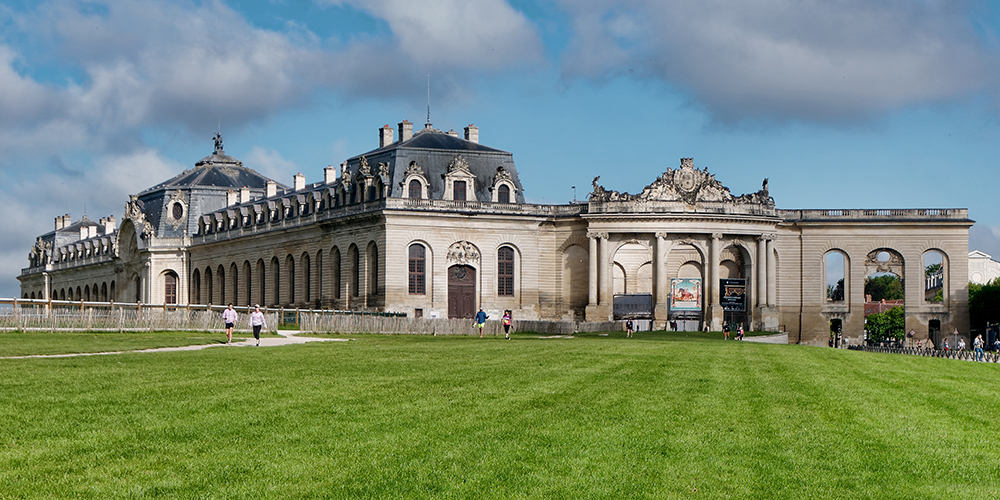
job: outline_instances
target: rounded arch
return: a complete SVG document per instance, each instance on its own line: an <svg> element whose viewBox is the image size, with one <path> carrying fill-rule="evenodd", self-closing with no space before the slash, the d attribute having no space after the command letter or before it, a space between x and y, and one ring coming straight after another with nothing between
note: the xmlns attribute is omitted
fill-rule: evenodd
<svg viewBox="0 0 1000 500"><path fill-rule="evenodd" d="M81 287L77 285L76 290L76 295L75 293L76 300L81 300L83 299Z"/></svg>
<svg viewBox="0 0 1000 500"><path fill-rule="evenodd" d="M380 279L380 267L379 248L377 242L373 240L367 244L366 253L367 282L367 295L373 297L381 295L379 283Z"/></svg>
<svg viewBox="0 0 1000 500"><path fill-rule="evenodd" d="M243 290L243 301L244 305L249 306L253 304L252 291L252 285L253 281L252 276L252 268L249 260L245 260L242 266L243 270L242 274L244 283Z"/></svg>
<svg viewBox="0 0 1000 500"><path fill-rule="evenodd" d="M111 300L113 300L117 299L116 282L115 280L112 280L109 287L110 291L110 296Z"/></svg>
<svg viewBox="0 0 1000 500"><path fill-rule="evenodd" d="M196 268L192 271L191 284L191 298L190 302L197 304L202 304L201 275L200 270Z"/></svg>
<svg viewBox="0 0 1000 500"><path fill-rule="evenodd" d="M260 257L256 263L256 273L258 285L257 294L257 300L255 305L267 305L266 296L266 273L264 260Z"/></svg>
<svg viewBox="0 0 1000 500"><path fill-rule="evenodd" d="M287 290L285 300L279 302L291 305L295 303L296 299L295 286L295 259L291 254L287 254L285 259L286 289Z"/></svg>
<svg viewBox="0 0 1000 500"><path fill-rule="evenodd" d="M271 288L270 293L271 293L269 302L274 306L278 306L280 302L280 286L281 278L280 263L277 256L273 256L271 260Z"/></svg>
<svg viewBox="0 0 1000 500"><path fill-rule="evenodd" d="M360 261L359 248L355 243L351 243L348 249L348 261L349 271L348 294L349 297L357 297L359 292L360 278Z"/></svg>
<svg viewBox="0 0 1000 500"><path fill-rule="evenodd" d="M520 274L519 269L521 261L521 256L519 248L512 243L503 243L497 247L495 252L497 264L496 276L497 282L496 292L498 296L505 297L516 297L516 291L520 289L519 276Z"/></svg>
<svg viewBox="0 0 1000 500"><path fill-rule="evenodd" d="M879 302L883 300L900 305L906 301L905 290L905 260L900 252L892 248L883 246L874 249L867 253L865 261L865 290L866 302Z"/></svg>
<svg viewBox="0 0 1000 500"><path fill-rule="evenodd" d="M108 302L108 287L107 282L102 282L101 287L101 299L99 299L103 302Z"/></svg>
<svg viewBox="0 0 1000 500"><path fill-rule="evenodd" d="M204 283L204 291L205 293L203 297L204 304L212 304L214 297L214 291L213 274L211 266L207 266L205 270L203 275Z"/></svg>
<svg viewBox="0 0 1000 500"><path fill-rule="evenodd" d="M313 267L315 275L315 286L314 284L315 294L314 301L317 308L323 307L325 303L326 299L324 292L324 273L324 265L323 261L325 256L322 248L316 251Z"/></svg>
<svg viewBox="0 0 1000 500"><path fill-rule="evenodd" d="M83 294L81 298L86 301L90 301L91 299L91 293L89 284L84 287L84 289Z"/></svg>
<svg viewBox="0 0 1000 500"><path fill-rule="evenodd" d="M35 299L35 292L31 292L30 295L30 299L33 300ZM23 298L27 299L29 298L29 294L28 293L24 293L23 296Z"/></svg>
<svg viewBox="0 0 1000 500"><path fill-rule="evenodd" d="M338 246L332 246L330 253L331 281L330 285L332 289L332 296L336 305L342 296L341 263L341 253Z"/></svg>
<svg viewBox="0 0 1000 500"><path fill-rule="evenodd" d="M218 300L217 304L223 305L227 303L226 271L224 266L221 263L217 268L216 280L218 284L218 294L217 296Z"/></svg>
<svg viewBox="0 0 1000 500"><path fill-rule="evenodd" d="M824 252L822 259L822 276L821 283L824 288L824 295L826 298L826 302L843 302L848 300L850 288L850 271L849 273L850 259L849 254L845 251L839 248L832 248Z"/></svg>
<svg viewBox="0 0 1000 500"><path fill-rule="evenodd" d="M164 304L177 304L178 302L179 282L178 275L173 269L168 269L160 273L160 281L162 284L164 295Z"/></svg>
<svg viewBox="0 0 1000 500"><path fill-rule="evenodd" d="M427 261L429 257L429 252L427 247L423 242L413 241L407 246L408 264L408 293L412 295L425 295L427 286Z"/></svg>
<svg viewBox="0 0 1000 500"><path fill-rule="evenodd" d="M228 299L222 303L234 303L234 305L240 305L239 296L239 270L238 266L235 262L231 262L229 272L229 278L230 284L229 289L230 291Z"/></svg>
<svg viewBox="0 0 1000 500"><path fill-rule="evenodd" d="M926 303L938 305L947 305L950 292L949 282L950 278L950 266L948 254L943 249L932 247L925 250L921 256L922 265L924 270L924 291L923 298Z"/></svg>
<svg viewBox="0 0 1000 500"><path fill-rule="evenodd" d="M313 298L311 293L312 281L311 259L308 252L303 252L300 257L301 279L302 292L301 296L304 303L309 304Z"/></svg>
<svg viewBox="0 0 1000 500"><path fill-rule="evenodd" d="M614 250L612 261L616 266L613 270L613 289L615 294L637 294L639 289L652 290L652 273L650 273L645 283L639 283L639 269L643 266L652 262L652 250L648 242L633 239L621 242Z"/></svg>

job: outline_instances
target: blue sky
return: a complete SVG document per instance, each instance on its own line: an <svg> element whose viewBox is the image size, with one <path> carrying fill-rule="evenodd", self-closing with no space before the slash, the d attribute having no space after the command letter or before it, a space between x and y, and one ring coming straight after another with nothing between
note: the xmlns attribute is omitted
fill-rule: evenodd
<svg viewBox="0 0 1000 500"><path fill-rule="evenodd" d="M970 247L1000 257L1000 217L996 168L1000 135L1000 6L988 1L836 0L685 1L517 0L116 1L0 1L0 202L5 208L0 261L0 296L17 294L17 275L36 236L51 229L55 215L121 216L127 196L175 175L212 151L211 137L221 122L226 152L287 185L297 171L318 182L325 167L377 146L377 128L408 119L419 127L426 119L428 74L431 82L431 122L443 131L477 124L482 143L512 152L529 202L562 203L585 198L595 175L606 188L636 193L683 157L691 157L736 194L756 191L765 177L779 208L968 208L976 224L970 232Z"/></svg>

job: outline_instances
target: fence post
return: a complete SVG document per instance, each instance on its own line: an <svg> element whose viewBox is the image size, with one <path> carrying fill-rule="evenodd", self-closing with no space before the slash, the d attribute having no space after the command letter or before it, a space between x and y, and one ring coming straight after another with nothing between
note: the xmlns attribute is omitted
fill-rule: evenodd
<svg viewBox="0 0 1000 500"><path fill-rule="evenodd" d="M20 314L19 309L18 300L15 296L13 303L13 311L14 317L15 331L21 331L20 324Z"/></svg>

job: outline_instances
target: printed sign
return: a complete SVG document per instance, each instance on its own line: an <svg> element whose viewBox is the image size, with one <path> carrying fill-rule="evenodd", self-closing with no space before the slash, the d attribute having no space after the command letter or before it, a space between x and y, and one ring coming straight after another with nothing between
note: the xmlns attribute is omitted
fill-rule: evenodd
<svg viewBox="0 0 1000 500"><path fill-rule="evenodd" d="M671 278L671 300L670 309L676 311L700 311L702 308L702 284L700 278Z"/></svg>
<svg viewBox="0 0 1000 500"><path fill-rule="evenodd" d="M738 279L720 279L720 302L724 311L731 312L746 312L746 278Z"/></svg>

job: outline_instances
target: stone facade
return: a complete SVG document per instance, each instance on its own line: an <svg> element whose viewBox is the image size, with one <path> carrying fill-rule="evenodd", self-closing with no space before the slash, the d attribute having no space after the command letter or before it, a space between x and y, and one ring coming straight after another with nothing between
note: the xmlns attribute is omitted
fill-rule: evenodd
<svg viewBox="0 0 1000 500"><path fill-rule="evenodd" d="M379 129L379 148L324 169L322 182L309 184L297 173L290 188L260 175L225 153L217 135L215 152L178 176L130 198L119 230L112 218L71 224L67 215L57 218L56 231L40 236L20 277L23 298L116 301L178 304L197 303L280 306L397 312L424 317L467 317L482 306L494 319L509 308L518 319L606 321L624 314L651 319L661 329L680 319L683 325L720 329L723 321L743 323L749 327L788 331L791 342L825 344L834 320L855 337L864 329L864 278L876 272L895 272L906 282L906 325L926 337L934 331L968 330L968 215L965 209L866 210L777 210L765 179L759 191L737 196L687 157L636 195L605 189L596 177L587 204L527 205L512 154L478 144L478 127L466 127L464 139L426 127L415 134L405 120L396 134L387 126ZM923 295L924 254L934 251L943 254L944 300L930 303ZM830 300L826 288L826 255L833 252L844 256L844 300ZM698 283L703 295L682 311L671 282L682 278ZM719 280L737 280L735 290L745 291L745 311L734 311Z"/></svg>
<svg viewBox="0 0 1000 500"><path fill-rule="evenodd" d="M992 258L992 256L981 251L976 250L968 253L969 270L969 282L981 285L984 285L1000 277L1000 263Z"/></svg>

